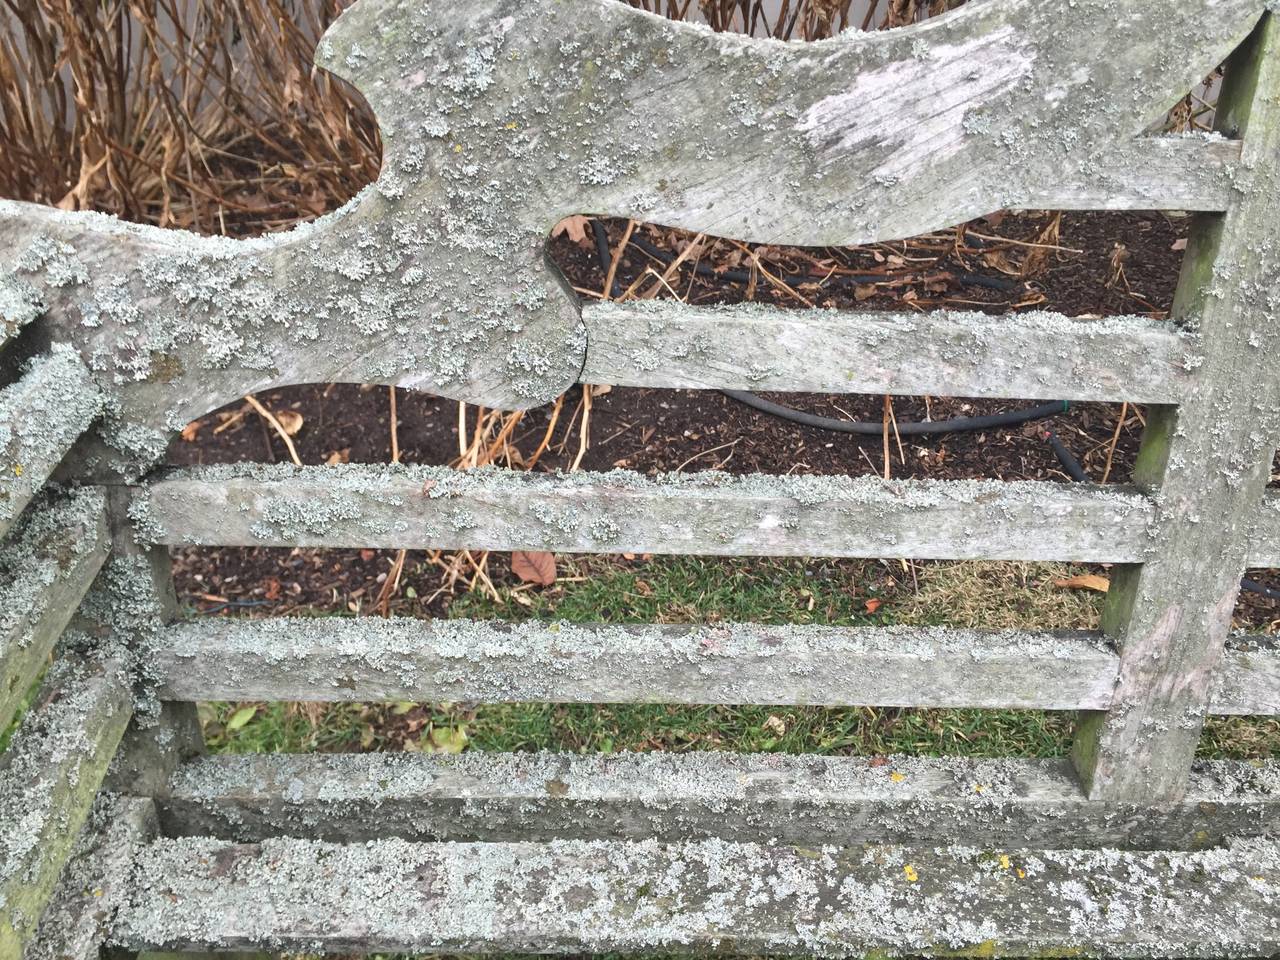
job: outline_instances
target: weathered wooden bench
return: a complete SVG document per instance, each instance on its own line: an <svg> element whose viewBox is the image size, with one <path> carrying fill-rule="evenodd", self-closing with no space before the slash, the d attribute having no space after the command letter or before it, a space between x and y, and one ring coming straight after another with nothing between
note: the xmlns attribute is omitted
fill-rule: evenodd
<svg viewBox="0 0 1280 960"><path fill-rule="evenodd" d="M387 147L381 179L341 211L288 235L243 243L0 202L0 329L14 373L0 395L0 728L46 671L0 766L0 958L98 957L100 951L727 951L788 954L1258 956L1280 952L1280 763L1194 761L1206 714L1280 714L1280 653L1266 639L1229 636L1235 594L1246 566L1280 566L1280 497L1265 490L1280 427L1280 29L1263 0L978 0L924 25L803 45L717 35L604 0L359 0L320 43L319 62L356 83L377 112ZM167 473L155 470L173 431L224 402L278 384L337 380L393 383L498 407L543 404L573 383L1139 401L1152 406L1134 487L791 477L533 475L404 467L224 467ZM762 626L587 626L359 619L176 620L166 547L238 544L872 557L1057 559L1117 564L1101 632L1049 633ZM756 241L835 245L906 236L1007 207L1197 211L1173 321L791 312L664 303L578 305L542 254L550 226L580 210L616 214ZM713 755L203 756L192 705L197 699L777 703L1040 708L1081 712L1074 756L1057 762ZM1215 137L1149 135L1168 105L1228 57Z"/></svg>

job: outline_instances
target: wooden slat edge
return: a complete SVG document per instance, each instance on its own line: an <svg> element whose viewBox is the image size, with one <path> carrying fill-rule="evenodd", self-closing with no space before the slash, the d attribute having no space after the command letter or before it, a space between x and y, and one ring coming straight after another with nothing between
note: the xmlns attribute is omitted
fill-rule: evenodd
<svg viewBox="0 0 1280 960"><path fill-rule="evenodd" d="M184 471L142 489L131 511L143 534L162 544L401 547L702 554L1053 560L1135 562L1144 558L1152 501L1128 490L1043 482L957 481L885 481L877 478L734 476L714 473L647 478L631 472L542 475L492 469L457 471L446 468L355 465L292 468L237 465Z"/></svg>
<svg viewBox="0 0 1280 960"><path fill-rule="evenodd" d="M67 625L106 558L110 546L105 511L105 498L100 490L85 489L60 502L30 512L14 536L0 547L0 569L8 573L8 580L0 585L0 730L6 729L21 699L47 663L49 653Z"/></svg>
<svg viewBox="0 0 1280 960"><path fill-rule="evenodd" d="M967 847L775 847L710 840L685 842L553 841L546 843L419 844L391 839L348 846L284 838L246 846L186 837L155 841L139 855L135 896L118 914L114 939L128 949L251 949L267 946L283 952L526 953L589 953L687 950L741 955L830 956L960 954L987 956L1259 956L1280 948L1280 846L1254 839L1203 852L1038 851L1026 853Z"/></svg>
<svg viewBox="0 0 1280 960"><path fill-rule="evenodd" d="M868 758L710 752L595 755L516 753L219 756L202 758L178 769L160 806L165 833L176 836L208 836L245 843L284 835L347 843L395 837L409 840L486 841L608 838L669 841L710 838L739 842L856 845L867 843L964 843L990 848L1116 847L1198 849L1232 836L1266 836L1280 828L1280 763L1213 762L1199 764L1185 799L1156 806L1088 803L1066 760L987 760L964 758Z"/></svg>
<svg viewBox="0 0 1280 960"><path fill-rule="evenodd" d="M1280 649L1274 636L1237 635L1228 645L1223 659L1214 677L1209 710L1210 714L1241 715L1280 715Z"/></svg>
<svg viewBox="0 0 1280 960"><path fill-rule="evenodd" d="M1248 561L1250 566L1261 568L1280 568L1280 494L1273 490L1269 490L1259 511Z"/></svg>
<svg viewBox="0 0 1280 960"><path fill-rule="evenodd" d="M1233 199L1234 183L1242 152L1242 142L1213 135L1194 134L1138 137L1109 147L1096 161L1089 164L1084 176L1039 185L1021 201L1010 197L1005 205L1039 209L1083 210L1161 210L1219 212L1227 209Z"/></svg>
<svg viewBox="0 0 1280 960"><path fill-rule="evenodd" d="M154 805L149 798L131 797L102 793L97 798L46 908L35 935L27 946L22 960L102 960L101 949L108 937L115 911L128 895L134 860L144 844L155 838L158 826Z"/></svg>
<svg viewBox="0 0 1280 960"><path fill-rule="evenodd" d="M938 311L924 314L790 309L762 304L695 306L672 300L588 304L583 311L589 345L581 382L647 387L931 395L1177 403L1195 383L1196 337L1179 332L1173 325L1135 316L1077 321L1055 313L1033 312L997 317L971 312Z"/></svg>
<svg viewBox="0 0 1280 960"><path fill-rule="evenodd" d="M50 352L34 361L29 371L18 381L0 392L0 537L7 532L73 444L102 412L104 398L77 353L66 345L55 345Z"/></svg>
<svg viewBox="0 0 1280 960"><path fill-rule="evenodd" d="M1118 657L1099 637L1086 633L989 632L951 628L778 626L730 623L711 626L643 625L577 625L565 622L507 624L493 621L305 617L260 619L210 618L171 626L157 645L153 670L162 700L428 701L749 704L1010 707L1071 710L1108 708L1117 675Z"/></svg>
<svg viewBox="0 0 1280 960"><path fill-rule="evenodd" d="M31 936L85 819L112 756L131 715L132 698L128 679L117 663L66 655L53 663L34 706L24 718L7 751L0 758L0 837L4 838L5 857L0 859L0 957L20 956L23 943Z"/></svg>
<svg viewBox="0 0 1280 960"><path fill-rule="evenodd" d="M0 269L0 349L4 348L29 323L36 319L41 313L43 309L36 292L8 271Z"/></svg>

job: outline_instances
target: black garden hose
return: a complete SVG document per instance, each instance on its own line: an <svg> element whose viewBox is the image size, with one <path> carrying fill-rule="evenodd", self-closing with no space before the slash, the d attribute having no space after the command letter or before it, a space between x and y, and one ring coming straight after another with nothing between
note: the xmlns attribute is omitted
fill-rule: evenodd
<svg viewBox="0 0 1280 960"><path fill-rule="evenodd" d="M1069 401L1056 401L1048 404L992 415L957 418L942 421L910 422L897 424L896 433L905 436L916 436L975 431L1015 425L1064 413L1069 409ZM806 426L839 432L878 437L883 435L885 428L883 423L848 421L815 415L766 400L752 393L722 389L723 394L745 405L770 415Z"/></svg>
<svg viewBox="0 0 1280 960"><path fill-rule="evenodd" d="M1078 461L1071 454L1053 431L1046 429L1042 436L1049 444L1055 455L1069 476L1076 482L1089 482L1089 478Z"/></svg>

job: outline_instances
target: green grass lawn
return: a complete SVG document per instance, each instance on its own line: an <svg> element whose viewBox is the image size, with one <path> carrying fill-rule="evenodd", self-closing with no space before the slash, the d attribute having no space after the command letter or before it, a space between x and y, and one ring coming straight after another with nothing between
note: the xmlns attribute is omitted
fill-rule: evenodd
<svg viewBox="0 0 1280 960"><path fill-rule="evenodd" d="M336 750L554 750L575 752L724 750L873 755L887 754L1049 757L1067 753L1074 717L1062 712L997 710L629 705L251 704L202 704L210 749L229 752ZM900 623L998 627L1085 628L1097 626L1101 596L1057 587L1052 582L1077 571L1067 565L996 563L931 564L915 568L878 562L662 557L635 561L598 557L560 561L560 580L554 588L500 587L499 601L475 591L457 598L450 616L505 619L558 618L576 622L694 622L743 621L853 625ZM1207 757L1267 757L1280 745L1280 720L1272 718L1216 718L1207 723L1200 754Z"/></svg>

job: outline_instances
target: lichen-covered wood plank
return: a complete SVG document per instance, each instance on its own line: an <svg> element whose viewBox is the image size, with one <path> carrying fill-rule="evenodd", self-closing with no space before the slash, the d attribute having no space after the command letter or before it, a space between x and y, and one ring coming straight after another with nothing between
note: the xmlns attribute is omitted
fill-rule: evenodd
<svg viewBox="0 0 1280 960"><path fill-rule="evenodd" d="M1198 319L1203 353L1199 386L1180 406L1153 409L1135 471L1135 482L1152 493L1158 505L1150 551L1142 564L1115 571L1103 627L1117 639L1122 654L1121 677L1111 712L1088 716L1076 741L1077 763L1093 797L1119 799L1175 797L1183 790L1197 744L1213 677L1221 658L1280 429L1280 379L1275 374L1280 351L1280 246L1274 235L1280 217L1280 25L1270 12L1249 40L1232 56L1218 109L1218 127L1244 139L1237 199L1226 213L1204 218L1192 233L1174 306L1175 318Z"/></svg>
<svg viewBox="0 0 1280 960"><path fill-rule="evenodd" d="M130 884L133 862L143 845L156 835L158 825L154 806L151 800L101 793L95 801L41 919L35 935L27 945L21 960L102 960L102 947L108 937L115 911L124 900Z"/></svg>
<svg viewBox="0 0 1280 960"><path fill-rule="evenodd" d="M1280 763L1225 762L1198 764L1186 799L1156 805L1093 803L1084 798L1068 761L908 757L870 758L710 752L673 755L660 753L597 755L532 753L211 756L179 768L160 807L166 836L209 836L244 843L285 836L344 842L384 839L482 841L573 839L700 839L856 846L865 843L963 843L988 848L1120 847L1146 849L1201 849L1233 836L1268 836L1280 829Z"/></svg>
<svg viewBox="0 0 1280 960"><path fill-rule="evenodd" d="M117 485L109 489L112 529L112 575L103 592L96 591L87 614L94 627L111 632L128 648L144 679L143 691L133 719L122 740L103 788L132 796L154 797L166 790L169 777L178 764L204 752L203 732L194 703L156 701L156 650L161 646L164 627L175 620L179 612L169 551L140 542L134 522L129 518L130 490Z"/></svg>
<svg viewBox="0 0 1280 960"><path fill-rule="evenodd" d="M0 537L4 536L74 443L102 412L104 399L77 353L69 347L60 345L35 360L23 378L0 392Z"/></svg>
<svg viewBox="0 0 1280 960"><path fill-rule="evenodd" d="M711 840L676 843L585 841L530 843L429 844L389 839L349 845L282 838L247 846L193 838L156 841L140 854L133 897L118 914L114 938L127 948L274 949L290 952L565 953L672 951L829 956L898 955L1189 957L1262 956L1280 949L1280 846L1266 840L1243 840L1205 852L1007 851L965 847L866 846L853 848L768 846Z"/></svg>
<svg viewBox="0 0 1280 960"><path fill-rule="evenodd" d="M1240 635L1232 638L1221 663L1215 672L1210 694L1209 713L1235 715L1280 715L1280 648L1273 637Z"/></svg>
<svg viewBox="0 0 1280 960"><path fill-rule="evenodd" d="M620 702L1002 707L1052 709L1103 709L1110 704L1117 668L1116 655L1096 635L980 631L946 628L779 626L728 623L711 626L641 625L577 625L565 622L508 624L490 621L314 618L210 619L175 625L158 640L152 669L161 699L353 701Z"/></svg>
<svg viewBox="0 0 1280 960"><path fill-rule="evenodd" d="M8 541L0 545L0 730L6 729L24 695L47 664L48 657L105 560L109 548L104 498L99 490L82 490L64 500L32 509Z"/></svg>
<svg viewBox="0 0 1280 960"><path fill-rule="evenodd" d="M163 544L399 547L725 555L886 556L949 559L1027 559L1132 562L1145 556L1151 501L1124 489L1033 482L965 481L885 481L877 478L734 476L716 473L646 477L627 471L542 475L493 469L458 471L446 468L349 465L310 467L233 465L182 471L140 489L132 511L141 534Z"/></svg>
<svg viewBox="0 0 1280 960"><path fill-rule="evenodd" d="M748 240L819 245L904 237L1012 206L1222 208L1236 180L1233 146L1202 137L1149 142L1142 134L1244 37L1262 12L1262 0L1147 0L1140 16L1115 16L1113 0L1048 3L1026 0L971 4L924 24L885 33L850 31L816 45L753 39L666 20L609 0L362 0L348 9L320 43L316 62L355 83L376 112L386 150L380 179L340 211L284 236L240 242L124 225L103 217L0 202L0 265L47 307L45 322L78 347L121 401L121 420L109 436L139 467L160 454L162 434L235 397L285 382L388 381L490 406L527 407L550 401L577 378L588 350L576 302L542 253L549 230L564 215L585 211L610 213ZM1080 70L1079 63L1125 63L1124 71ZM706 98L708 89L734 91L728 98Z"/></svg>
<svg viewBox="0 0 1280 960"><path fill-rule="evenodd" d="M20 281L8 271L0 269L0 350L29 323L38 317L42 311L42 307L37 296L30 286Z"/></svg>
<svg viewBox="0 0 1280 960"><path fill-rule="evenodd" d="M1175 403L1194 388L1198 363L1196 338L1167 324L1140 317L1075 320L1051 313L1035 312L997 318L977 313L940 311L922 314L789 309L760 304L702 307L672 300L590 304L583 313L589 347L581 382L631 386L843 393L873 393L1079 400L1107 399L1157 403Z"/></svg>
<svg viewBox="0 0 1280 960"><path fill-rule="evenodd" d="M83 823L132 711L131 681L118 661L85 654L69 653L53 662L33 708L25 715L7 751L0 758L0 957L18 957L35 928Z"/></svg>
<svg viewBox="0 0 1280 960"><path fill-rule="evenodd" d="M1264 498L1262 507L1258 512L1248 556L1248 565L1252 567L1280 568L1280 494L1269 492Z"/></svg>

